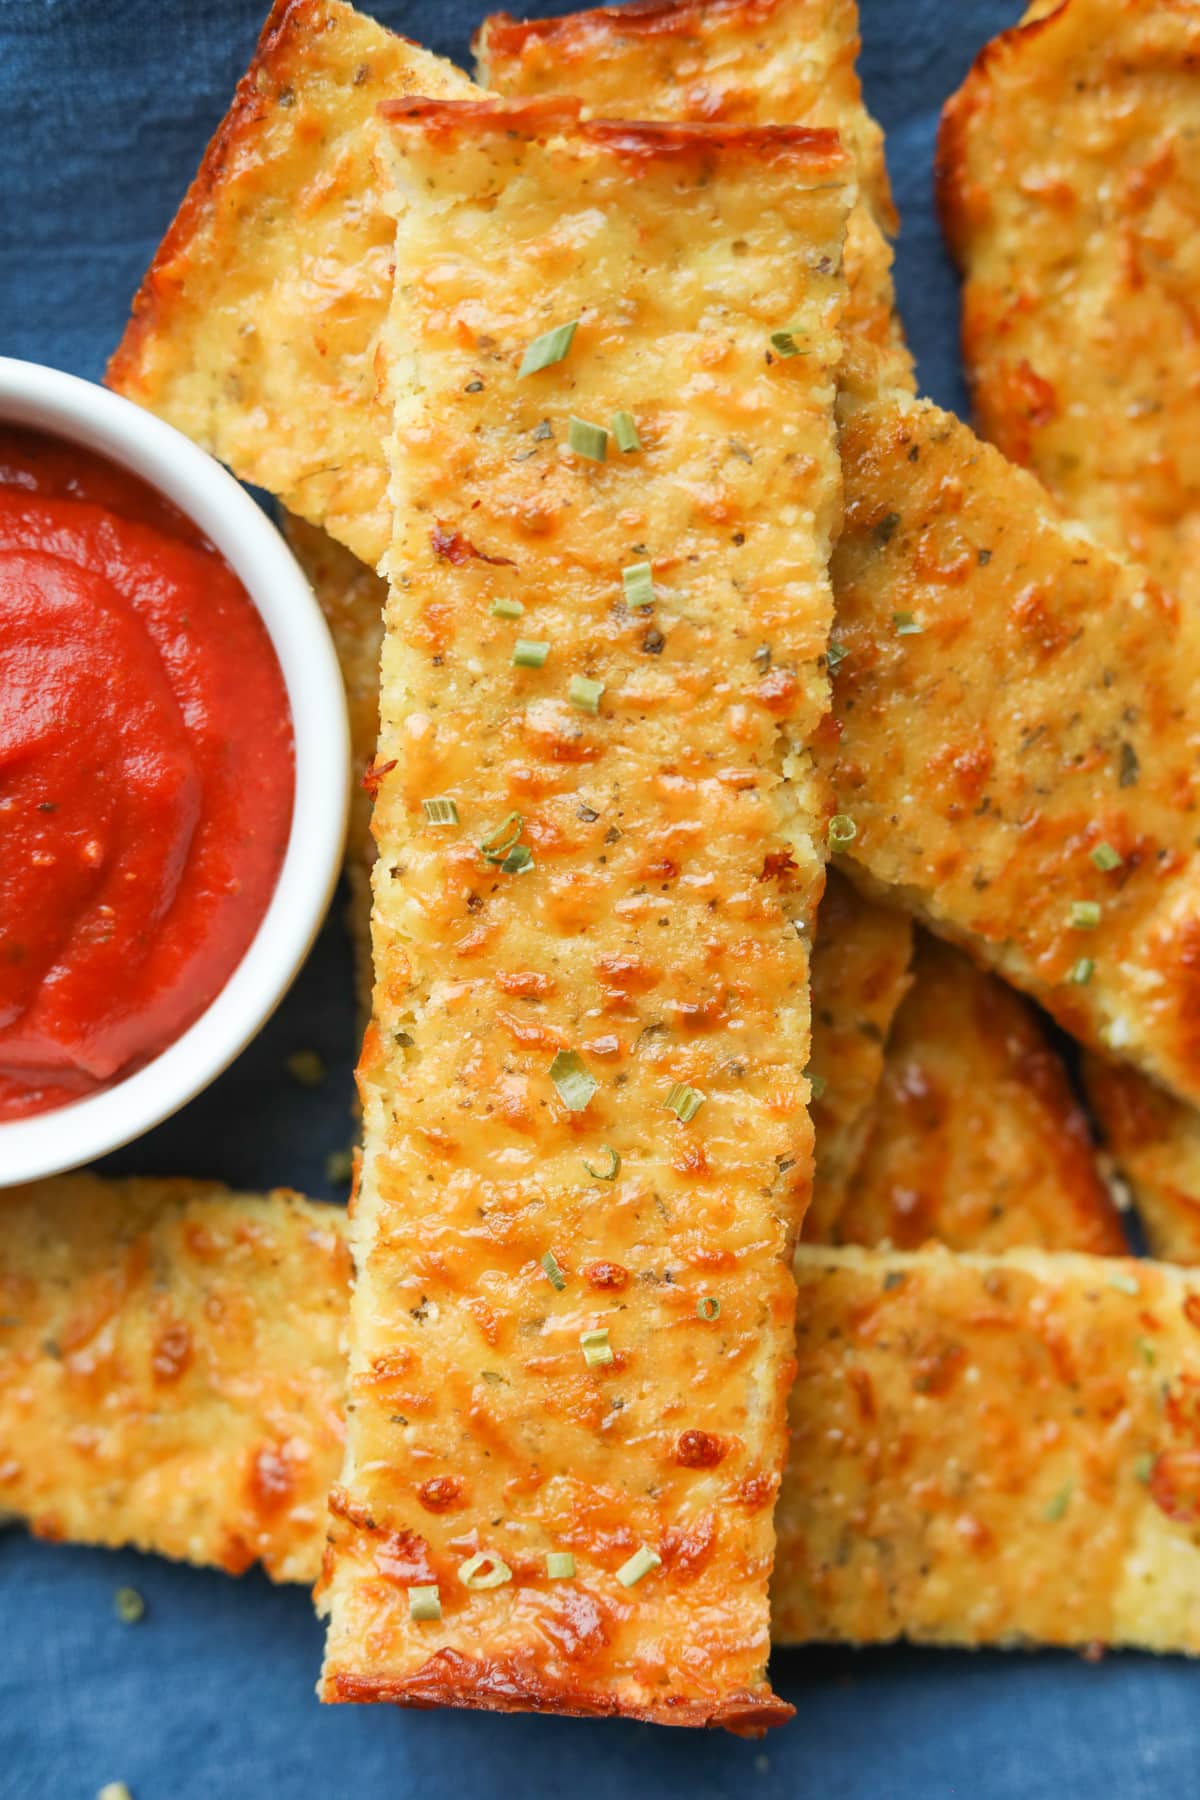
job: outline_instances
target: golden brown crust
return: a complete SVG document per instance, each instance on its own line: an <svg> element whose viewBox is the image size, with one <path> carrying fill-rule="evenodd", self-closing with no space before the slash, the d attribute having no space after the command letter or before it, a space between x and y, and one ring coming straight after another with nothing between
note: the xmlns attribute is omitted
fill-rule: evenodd
<svg viewBox="0 0 1200 1800"><path fill-rule="evenodd" d="M1038 484L938 408L899 396L845 405L840 436L847 490L846 524L833 561L839 640L848 651L834 675L836 727L822 740L821 755L843 811L858 828L846 865L853 877L887 893L1031 994L1071 1033L1138 1063L1184 1096L1200 1094L1200 872L1190 820L1200 794L1187 721L1196 712L1196 624L1136 569L1060 518Z"/></svg>
<svg viewBox="0 0 1200 1800"><path fill-rule="evenodd" d="M274 1581L313 1581L326 1528L326 1493L342 1447L345 1374L342 1335L350 1280L342 1211L281 1192L253 1199L201 1181L107 1180L81 1174L5 1191L0 1201L0 1509L24 1518L41 1537L112 1546L128 1545L239 1574L258 1561Z"/></svg>
<svg viewBox="0 0 1200 1800"><path fill-rule="evenodd" d="M806 1219L807 1241L914 1249L932 1241L957 1249L993 1253L1022 1246L1120 1256L1128 1251L1117 1209L1098 1171L1087 1119L1072 1092L1064 1068L1030 1005L956 949L919 934L911 989L898 1014L888 1043L883 1079L871 1115L870 1139L851 1179L845 1203L819 1239Z"/></svg>
<svg viewBox="0 0 1200 1800"><path fill-rule="evenodd" d="M878 1643L899 1637L945 1645L1128 1645L1200 1654L1200 1487L1196 1396L1200 1389L1200 1295L1193 1275L1161 1264L1020 1251L993 1258L935 1251L914 1255L804 1247L799 1254L798 1378L791 1397L792 1455L777 1517L779 1546L772 1592L774 1636L781 1643L834 1639Z"/></svg>
<svg viewBox="0 0 1200 1800"><path fill-rule="evenodd" d="M1132 1070L1089 1056L1083 1066L1087 1094L1107 1149L1130 1190L1152 1254L1163 1261L1200 1265L1200 1113L1173 1098Z"/></svg>
<svg viewBox="0 0 1200 1800"><path fill-rule="evenodd" d="M830 180L828 139L814 162L777 157L775 135L687 132L702 158L648 157L635 184L608 133L491 104L473 116L393 117L380 135L414 275L397 283L389 336L397 519L384 649L375 834L375 1014L360 1070L366 1125L363 1180L353 1208L357 1267L348 1453L322 1593L331 1617L324 1692L337 1699L352 1676L399 1697L428 1697L432 1664L447 1696L502 1669L505 1704L579 1705L668 1721L781 1717L765 1680L771 1511L782 1466L792 1315L788 1253L810 1183L806 942L824 873L816 842L825 796L810 778L805 746L828 701L822 660L832 605L824 570L840 497L832 420L846 186ZM620 407L634 415L641 448L589 460L573 447L568 418L607 422ZM568 356L524 378L525 347L564 318L579 320ZM531 866L505 870L479 848L513 811ZM484 1592L458 1574L472 1535L512 1576ZM572 1110L549 1071L573 1051L597 1086ZM641 556L654 567L650 613L624 598L622 569ZM768 357L777 319L807 338L806 357ZM413 1619L410 1586L438 1584L441 1619ZM665 1102L675 1082L700 1090L700 1110L675 1118ZM458 826L427 828L423 800L452 797ZM640 1545L655 1553L644 1579L627 1588L619 1572ZM715 320L704 297L727 259L735 271ZM549 1581L543 1557L562 1548L578 1565L568 1581ZM517 636L549 646L535 666L513 661ZM581 708L567 703L572 676L603 684ZM655 146L680 136L656 128L633 136ZM610 1334L597 1361L580 1332Z"/></svg>
<svg viewBox="0 0 1200 1800"><path fill-rule="evenodd" d="M380 99L406 93L473 93L465 75L335 0L277 0L253 60L134 301L133 317L108 369L108 384L180 428L245 479L278 495L291 511L325 527L373 567L387 539L386 475L380 449L388 421L375 396L374 352L390 289L394 236L390 223L374 204L367 126Z"/></svg>
<svg viewBox="0 0 1200 1800"><path fill-rule="evenodd" d="M1200 86L1200 15L1194 5L1150 0L1071 0L1053 10L1040 6L986 47L942 118L937 187L946 237L964 272L963 345L980 430L1012 458L1032 468L1061 503L1111 545L1127 550L1186 605L1200 605L1200 508L1194 398L1200 366L1195 317L1200 265L1195 228L1200 189L1192 143Z"/></svg>

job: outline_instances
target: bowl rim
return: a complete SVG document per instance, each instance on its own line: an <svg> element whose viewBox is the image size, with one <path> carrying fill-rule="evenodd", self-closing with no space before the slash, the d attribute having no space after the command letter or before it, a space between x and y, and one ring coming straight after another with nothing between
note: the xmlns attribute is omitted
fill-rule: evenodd
<svg viewBox="0 0 1200 1800"><path fill-rule="evenodd" d="M97 452L145 481L194 522L233 568L266 626L282 671L293 721L295 772L292 816L284 858L274 892L248 948L224 985L197 1020L142 1068L97 1093L26 1119L0 1122L0 1189L79 1167L127 1144L173 1115L224 1071L267 1021L291 985L323 922L341 866L348 810L351 757L345 690L331 639L311 586L281 534L248 493L219 463L172 426L102 386L45 365L0 356L0 423L40 430Z"/></svg>

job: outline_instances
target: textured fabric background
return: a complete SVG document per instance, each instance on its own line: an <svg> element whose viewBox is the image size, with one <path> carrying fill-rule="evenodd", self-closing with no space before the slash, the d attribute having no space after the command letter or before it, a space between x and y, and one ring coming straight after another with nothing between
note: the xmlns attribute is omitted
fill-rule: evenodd
<svg viewBox="0 0 1200 1800"><path fill-rule="evenodd" d="M1098 1794L1134 1800L1195 1791L1200 1768L1200 1672L1178 1662L1112 1656L1094 1667L1072 1657L816 1652L777 1657L776 1684L798 1710L793 1724L760 1745L634 1727L319 1707L313 1696L321 1639L305 1595L121 1555L36 1545L16 1531L0 1536L0 1800L89 1800L107 1780L126 1780L136 1800L257 1800L578 1794L582 1800L625 1800L631 1793L714 1799L935 1800L1053 1800ZM0 350L98 378L136 283L249 56L267 0L0 0ZM354 1044L347 943L335 913L301 982L260 1042L198 1103L113 1163L120 1168L213 1175L251 1186L285 1181L331 1197L324 1158L349 1140L348 1083ZM901 302L925 389L944 404L961 405L955 286L942 254L930 200L931 147L938 109L985 38L1017 17L1018 0L862 0L867 96L888 130L889 160L903 220L899 260ZM483 0L378 0L383 21L462 61ZM299 1047L319 1049L331 1073L316 1095L288 1083L283 1059ZM136 1628L116 1621L111 1597L126 1582L145 1594L149 1613Z"/></svg>

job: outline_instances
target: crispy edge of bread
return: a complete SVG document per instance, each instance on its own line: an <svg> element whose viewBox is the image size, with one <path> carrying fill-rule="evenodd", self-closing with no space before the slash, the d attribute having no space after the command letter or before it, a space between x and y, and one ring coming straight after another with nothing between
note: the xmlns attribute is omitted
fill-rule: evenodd
<svg viewBox="0 0 1200 1800"><path fill-rule="evenodd" d="M1200 1265L1200 1114L1133 1071L1089 1054L1082 1063L1085 1088L1107 1150L1130 1191L1152 1255L1164 1261Z"/></svg>

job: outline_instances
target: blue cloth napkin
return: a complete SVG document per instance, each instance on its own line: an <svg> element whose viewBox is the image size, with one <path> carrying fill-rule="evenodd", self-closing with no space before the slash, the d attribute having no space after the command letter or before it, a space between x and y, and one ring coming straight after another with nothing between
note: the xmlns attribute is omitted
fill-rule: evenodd
<svg viewBox="0 0 1200 1800"><path fill-rule="evenodd" d="M1115 1655L1094 1666L1066 1656L817 1651L777 1656L773 1674L798 1717L761 1744L633 1726L320 1707L313 1696L322 1640L305 1593L178 1568L137 1556L40 1545L13 1531L0 1539L0 1800L89 1800L106 1781L125 1780L137 1800L299 1800L578 1795L589 1800L656 1794L699 1800L931 1800L1053 1800L1097 1794L1140 1800L1195 1791L1200 1764L1199 1676L1185 1663ZM267 0L0 0L0 350L98 378L123 325L130 297L250 54ZM204 1098L112 1163L115 1169L217 1176L252 1187L284 1181L333 1198L324 1160L350 1140L349 1083L354 1033L347 940L336 911L301 981L263 1036ZM862 0L867 99L887 129L890 166L903 221L898 261L900 300L926 392L961 408L955 284L943 255L931 204L931 154L938 109L984 40L1018 16L1018 0ZM386 23L462 62L485 0L382 0L372 9ZM317 1093L289 1084L284 1059L296 1048L319 1050L331 1073ZM132 1583L148 1601L145 1621L128 1627L114 1617L113 1592Z"/></svg>

